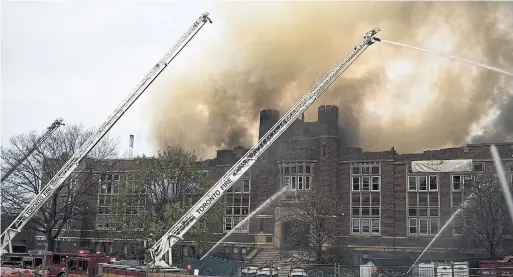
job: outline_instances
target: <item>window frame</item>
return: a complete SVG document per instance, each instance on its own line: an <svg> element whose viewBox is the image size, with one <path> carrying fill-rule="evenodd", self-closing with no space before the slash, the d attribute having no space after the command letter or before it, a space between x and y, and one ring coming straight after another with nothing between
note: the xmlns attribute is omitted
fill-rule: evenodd
<svg viewBox="0 0 513 277"><path fill-rule="evenodd" d="M439 176L436 174L420 174L418 175L414 174L410 174L408 175L407 176L407 191L410 192L438 192L439 184ZM426 180L426 185L425 189L421 189L421 178ZM436 189L431 189L431 182L433 179L436 180ZM412 188L411 183L412 180L415 180L415 189Z"/></svg>
<svg viewBox="0 0 513 277"><path fill-rule="evenodd" d="M358 192L362 190L360 190L361 186L361 177L351 177L351 185L352 185L351 187L353 192ZM354 187L354 181L355 179L358 180L358 189L355 190Z"/></svg>
<svg viewBox="0 0 513 277"><path fill-rule="evenodd" d="M238 233L249 233L249 219L245 223L235 230L234 229L236 225L247 217L251 211L251 196L252 182L250 170L248 170L232 187L232 188L236 186L241 189L228 189L224 195L225 203L225 212L223 218L223 232L228 232L232 231Z"/></svg>
<svg viewBox="0 0 513 277"><path fill-rule="evenodd" d="M360 217L356 218L352 218L351 223L351 233L354 234L360 234L361 227L360 222ZM355 232L355 222L357 222L357 226L358 231Z"/></svg>
<svg viewBox="0 0 513 277"><path fill-rule="evenodd" d="M278 165L279 169L279 175L280 183L281 187L288 186L291 190L296 191L307 191L311 190L312 183L313 179L313 167L316 165L312 162L296 162L294 163L283 163ZM301 189L299 188L301 183Z"/></svg>
<svg viewBox="0 0 513 277"><path fill-rule="evenodd" d="M419 217L418 220L418 234L421 236L425 236L429 235L429 229L430 225L429 227L430 220L426 217ZM423 228L424 227L425 227L425 231L426 232L422 232ZM425 223L425 226L424 225L423 227L423 223Z"/></svg>
<svg viewBox="0 0 513 277"><path fill-rule="evenodd" d="M438 175L429 175L428 178L428 191L430 191L437 192L439 187L439 184ZM434 189L431 188L431 184L433 179L432 179L433 177L435 181L436 179L436 188Z"/></svg>
<svg viewBox="0 0 513 277"><path fill-rule="evenodd" d="M407 176L408 184L408 191L415 192L419 191L418 190L418 177L416 176ZM412 189L410 185L411 185L411 181L412 179L415 180L415 189Z"/></svg>
<svg viewBox="0 0 513 277"><path fill-rule="evenodd" d="M481 174L485 172L485 163L483 162L473 162L472 167L472 172L474 173ZM480 171L476 171L476 166L480 166L483 168Z"/></svg>
<svg viewBox="0 0 513 277"><path fill-rule="evenodd" d="M413 237L429 237L436 236L440 230L440 222L439 217L423 216L409 216L407 217L408 227L407 225L408 231L408 236ZM427 229L426 228L426 232L421 233L421 224L423 221L426 225ZM436 229L437 233L431 231L433 231L433 225L436 225ZM416 232L411 232L411 228L415 228ZM412 222L415 222L415 225L412 225ZM432 224L435 223L437 224Z"/></svg>
<svg viewBox="0 0 513 277"><path fill-rule="evenodd" d="M428 176L424 175L420 176L417 176L417 188L419 192L427 192L428 190L429 185L428 182ZM425 189L421 189L421 187L423 182L421 181L425 181L424 183Z"/></svg>
<svg viewBox="0 0 513 277"><path fill-rule="evenodd" d="M376 192L382 191L381 190L381 176L371 176L370 181L371 191ZM374 183L375 185L374 180L376 177L377 179L377 184L378 188L376 189L374 189Z"/></svg>
<svg viewBox="0 0 513 277"><path fill-rule="evenodd" d="M439 174L419 173L415 173L411 171L411 168L408 164L406 174L407 186L406 190L407 198L406 206L407 226L407 232L408 236L414 236L421 237L434 236L438 233L433 233L435 227L439 232L440 218L440 209L439 196L440 178Z"/></svg>
<svg viewBox="0 0 513 277"><path fill-rule="evenodd" d="M451 177L451 191L454 192L459 192L463 190L464 181L462 180L464 179L463 175L459 174L452 174ZM454 184L457 183L459 184L459 188L457 189L455 189ZM459 179L459 181L457 182L455 182L455 177L458 177Z"/></svg>
<svg viewBox="0 0 513 277"><path fill-rule="evenodd" d="M411 217L413 218L408 218L408 234L411 235L418 235L418 217ZM410 232L412 231L412 227L415 228L415 232ZM412 221L416 222L412 225Z"/></svg>
<svg viewBox="0 0 513 277"><path fill-rule="evenodd" d="M380 236L382 228L381 223L381 219L382 215L381 211L382 207L381 198L382 180L381 171L382 164L373 162L355 162L350 164L350 181L351 201L350 205L351 221L350 231L351 235L368 236Z"/></svg>

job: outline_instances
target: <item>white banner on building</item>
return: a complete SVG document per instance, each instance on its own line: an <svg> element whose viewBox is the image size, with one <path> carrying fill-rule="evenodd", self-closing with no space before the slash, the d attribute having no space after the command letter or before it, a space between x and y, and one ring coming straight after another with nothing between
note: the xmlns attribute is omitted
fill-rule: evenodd
<svg viewBox="0 0 513 277"><path fill-rule="evenodd" d="M412 171L415 172L471 172L473 168L472 165L472 160L468 159L462 159L460 160L438 160L416 161L412 161Z"/></svg>

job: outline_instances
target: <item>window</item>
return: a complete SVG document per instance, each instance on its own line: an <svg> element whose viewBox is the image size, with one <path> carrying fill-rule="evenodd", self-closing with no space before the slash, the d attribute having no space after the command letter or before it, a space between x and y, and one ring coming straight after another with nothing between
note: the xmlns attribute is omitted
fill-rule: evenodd
<svg viewBox="0 0 513 277"><path fill-rule="evenodd" d="M145 189L136 187L136 185L133 176L127 175L122 183L120 174L104 173L100 175L99 182L96 225L96 230L110 230L115 229L117 223L116 218L118 214L127 215L133 215L140 214L145 208L146 204ZM120 197L126 197L126 199L120 200Z"/></svg>
<svg viewBox="0 0 513 277"><path fill-rule="evenodd" d="M452 187L453 191L460 191L462 187L462 176L458 175L454 176L452 176Z"/></svg>
<svg viewBox="0 0 513 277"><path fill-rule="evenodd" d="M438 175L427 175L419 173L414 173L409 170L407 179L408 181L408 195L407 208L408 224L407 228L409 236L432 236L437 234L439 230L439 212L438 189Z"/></svg>
<svg viewBox="0 0 513 277"><path fill-rule="evenodd" d="M438 180L436 175L432 176L429 176L429 190L432 191L437 191L438 189Z"/></svg>
<svg viewBox="0 0 513 277"><path fill-rule="evenodd" d="M352 190L355 191L380 191L380 164L366 165L367 164L361 165L357 164L353 164L351 172Z"/></svg>
<svg viewBox="0 0 513 277"><path fill-rule="evenodd" d="M484 163L474 163L473 166L473 172L476 173L483 173L484 171Z"/></svg>
<svg viewBox="0 0 513 277"><path fill-rule="evenodd" d="M77 263L77 260L71 259L69 260L68 261L68 266L67 264L68 270L74 271L78 269L76 267Z"/></svg>
<svg viewBox="0 0 513 277"><path fill-rule="evenodd" d="M426 218L419 218L419 234L424 235L428 235L428 219Z"/></svg>
<svg viewBox="0 0 513 277"><path fill-rule="evenodd" d="M64 260L60 258L62 257L59 255L53 255L52 258L52 263L55 264L59 264L64 263L62 262L66 259L65 258L64 256Z"/></svg>
<svg viewBox="0 0 513 277"><path fill-rule="evenodd" d="M107 215L97 215L96 220L96 229L99 230L114 230L116 226L116 218L115 216Z"/></svg>
<svg viewBox="0 0 513 277"><path fill-rule="evenodd" d="M241 257L242 259L246 258L247 254L247 248L245 247L241 247Z"/></svg>
<svg viewBox="0 0 513 277"><path fill-rule="evenodd" d="M353 218L352 221L352 233L360 233L360 219L358 218ZM354 217L354 214L353 215Z"/></svg>
<svg viewBox="0 0 513 277"><path fill-rule="evenodd" d="M362 230L360 231L363 233L369 233L370 229L370 219L369 219L365 218L367 219L362 219L361 222L362 222L361 227Z"/></svg>
<svg viewBox="0 0 513 277"><path fill-rule="evenodd" d="M409 218L409 234L417 234L417 226L418 226L417 222L417 218Z"/></svg>
<svg viewBox="0 0 513 277"><path fill-rule="evenodd" d="M284 164L280 165L281 186L289 186L293 190L310 190L311 186L312 178L312 170L313 164L307 163L299 163L295 164Z"/></svg>
<svg viewBox="0 0 513 277"><path fill-rule="evenodd" d="M351 233L357 235L380 235L380 229L381 207L380 203L381 199L381 193L380 195L381 186L380 163L355 163L351 165L351 187L352 191L351 198L351 214L352 220Z"/></svg>
<svg viewBox="0 0 513 277"><path fill-rule="evenodd" d="M380 177L378 176L373 176L372 179L372 191L379 191L380 189Z"/></svg>
<svg viewBox="0 0 513 277"><path fill-rule="evenodd" d="M99 182L100 182L100 187L99 194L117 194L119 189L120 174L101 174Z"/></svg>
<svg viewBox="0 0 513 277"><path fill-rule="evenodd" d="M418 175L410 174L408 177L408 191L437 191L438 189L438 176L436 175Z"/></svg>
<svg viewBox="0 0 513 277"><path fill-rule="evenodd" d="M425 235L423 236L431 235L436 235L438 232L438 225L439 221L438 216L438 208L433 208L429 209L425 207L413 208L409 207L408 211L409 225L409 235Z"/></svg>
<svg viewBox="0 0 513 277"><path fill-rule="evenodd" d="M452 186L451 184L452 190L453 191L460 191L464 188L465 184L470 185L471 183L471 179L472 179L470 175L452 175L452 180L451 178Z"/></svg>
<svg viewBox="0 0 513 277"><path fill-rule="evenodd" d="M251 177L250 171L247 171L242 178L239 179L232 187L228 189L225 195L225 206L224 229L225 232L229 231L233 229L242 221L249 215L250 209L250 205ZM237 232L248 232L249 226L249 220L240 226Z"/></svg>
<svg viewBox="0 0 513 277"><path fill-rule="evenodd" d="M412 176L408 177L409 182L408 189L408 190L412 191L416 191L417 189L417 177L415 176Z"/></svg>
<svg viewBox="0 0 513 277"><path fill-rule="evenodd" d="M430 233L433 234L439 233L438 232L439 228L438 223L438 219L431 219L430 224Z"/></svg>
<svg viewBox="0 0 513 277"><path fill-rule="evenodd" d="M465 192L465 188L471 186L472 176L470 175L452 175L451 179L452 183L451 188L452 186L451 195L451 205L453 213L459 209L466 197ZM452 225L452 231L454 236L460 236L463 232L463 216L461 212L454 220L454 222ZM476 170L475 167L477 164L476 162L474 165L474 171Z"/></svg>
<svg viewBox="0 0 513 277"><path fill-rule="evenodd" d="M80 260L78 260L78 270L81 271L87 271L88 269L88 261Z"/></svg>

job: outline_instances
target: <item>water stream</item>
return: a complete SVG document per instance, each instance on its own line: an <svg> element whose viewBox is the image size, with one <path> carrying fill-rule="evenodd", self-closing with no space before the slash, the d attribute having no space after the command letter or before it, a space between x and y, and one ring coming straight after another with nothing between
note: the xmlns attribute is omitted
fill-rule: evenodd
<svg viewBox="0 0 513 277"><path fill-rule="evenodd" d="M284 187L269 198L258 207L254 210L245 218L241 221L231 230L222 238L207 252L202 256L200 260L202 260L218 246L224 241L233 233L237 230L244 224L252 217L268 206L270 204L279 196L289 190L288 187Z"/></svg>
<svg viewBox="0 0 513 277"><path fill-rule="evenodd" d="M408 270L407 273L408 274L418 262L425 253L431 246L441 234L450 224L459 213L463 210L462 206L466 205L473 196L474 195L469 195L469 196L461 206L453 213L449 219L442 227L425 248L418 257Z"/></svg>
<svg viewBox="0 0 513 277"><path fill-rule="evenodd" d="M427 49L382 39L379 41L393 45L400 46L445 57L461 62L491 70L506 75L513 76L513 73L506 71L502 69L484 64L454 56L437 52ZM505 196L509 211L513 222L513 198L505 175L501 160L494 144L490 148L498 176ZM457 216L468 204L470 200L474 197L474 193L471 193L455 212L451 216L449 219L442 227L433 239L428 244L408 270L408 274L425 253Z"/></svg>
<svg viewBox="0 0 513 277"><path fill-rule="evenodd" d="M465 63L476 66L484 68L498 72L503 74L508 75L513 77L513 73L506 71L502 69L484 64L469 60L450 55L445 54L426 49L413 46L396 42L389 41L387 40L382 39L379 41L386 43L398 46L406 47L420 51L434 54L448 58Z"/></svg>
<svg viewBox="0 0 513 277"><path fill-rule="evenodd" d="M506 201L512 221L513 223L513 195L508 184L508 183L501 159L498 151L495 145L491 145L490 149L496 170L497 173L499 178L499 182L502 188Z"/></svg>

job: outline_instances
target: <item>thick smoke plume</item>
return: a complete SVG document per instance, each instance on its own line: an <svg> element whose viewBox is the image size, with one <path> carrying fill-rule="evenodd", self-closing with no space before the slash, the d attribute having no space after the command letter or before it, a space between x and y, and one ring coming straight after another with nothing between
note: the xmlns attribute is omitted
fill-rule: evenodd
<svg viewBox="0 0 513 277"><path fill-rule="evenodd" d="M503 68L509 71L513 70L513 37L512 32L513 4L502 2L302 2L297 3L241 2L223 4L212 14L216 21L201 32L214 32L214 39L199 38L192 43L200 45L196 64L192 59L193 54L187 48L179 58L191 60L186 68L171 71L164 84L160 84L151 108L153 137L159 149L171 144L181 144L205 157L211 156L215 149L240 145L251 146L256 140L258 132L258 114L261 109L270 108L285 112L370 29L378 27L383 31L378 36L385 39L427 48ZM507 139L507 132L511 133L512 103L500 105L495 101L497 92L506 77L494 72L425 53L381 43L371 46L332 86L306 113L306 121L316 120L317 107L322 104L332 104L340 107L340 124L355 137L358 145L367 150L384 150L394 146L400 152L419 151L461 144L468 141L477 123L483 121L493 107L502 109L498 119L504 116L503 124L484 128L485 132L478 140ZM502 101L513 98L503 97Z"/></svg>

